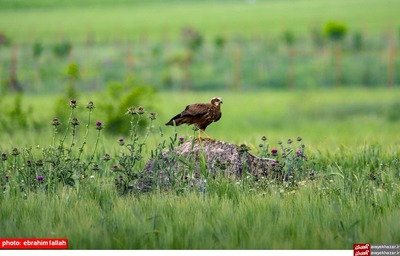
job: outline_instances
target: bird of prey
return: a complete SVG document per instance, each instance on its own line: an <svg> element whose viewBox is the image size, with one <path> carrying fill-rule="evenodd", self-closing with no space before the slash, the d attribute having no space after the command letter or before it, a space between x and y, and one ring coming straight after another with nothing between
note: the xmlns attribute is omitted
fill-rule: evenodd
<svg viewBox="0 0 400 256"><path fill-rule="evenodd" d="M196 126L200 129L200 133L203 132L209 137L205 132L206 127L214 122L216 122L220 119L222 115L221 110L221 105L223 102L220 97L215 97L211 99L210 103L198 103L189 105L180 113L173 117L170 121L165 124L168 125L174 125L178 126L182 124L186 124L190 125L192 124ZM199 134L200 139L201 134Z"/></svg>

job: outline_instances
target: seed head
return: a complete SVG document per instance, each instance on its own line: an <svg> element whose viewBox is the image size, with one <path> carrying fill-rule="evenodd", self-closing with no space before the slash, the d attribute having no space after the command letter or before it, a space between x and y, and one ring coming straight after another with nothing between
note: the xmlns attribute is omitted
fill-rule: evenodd
<svg viewBox="0 0 400 256"><path fill-rule="evenodd" d="M251 148L245 144L241 144L239 147L239 151L242 152L246 152L250 151Z"/></svg>
<svg viewBox="0 0 400 256"><path fill-rule="evenodd" d="M133 115L136 114L136 110L135 107L131 106L132 107L129 107L126 113L127 114Z"/></svg>
<svg viewBox="0 0 400 256"><path fill-rule="evenodd" d="M292 144L293 140L289 138L287 141L288 144Z"/></svg>
<svg viewBox="0 0 400 256"><path fill-rule="evenodd" d="M111 156L110 155L106 153L103 157L103 160L107 162L107 161L111 160Z"/></svg>
<svg viewBox="0 0 400 256"><path fill-rule="evenodd" d="M15 156L19 155L20 153L17 148L13 148L12 151L12 153L11 154Z"/></svg>
<svg viewBox="0 0 400 256"><path fill-rule="evenodd" d="M93 101L89 101L86 107L86 108L90 109L90 110L95 108Z"/></svg>
<svg viewBox="0 0 400 256"><path fill-rule="evenodd" d="M75 117L71 120L71 124L74 126L76 126L80 124L79 120Z"/></svg>
<svg viewBox="0 0 400 256"><path fill-rule="evenodd" d="M52 126L56 126L54 127L61 125L61 123L59 119L58 118L54 118L52 121Z"/></svg>
<svg viewBox="0 0 400 256"><path fill-rule="evenodd" d="M97 163L93 163L92 168L92 170L97 171L99 170L99 165Z"/></svg>
<svg viewBox="0 0 400 256"><path fill-rule="evenodd" d="M1 155L1 160L6 161L8 158L7 153L3 152Z"/></svg>
<svg viewBox="0 0 400 256"><path fill-rule="evenodd" d="M40 159L36 161L36 166L43 166L43 160Z"/></svg>
<svg viewBox="0 0 400 256"><path fill-rule="evenodd" d="M297 142L298 140L300 142L302 139L299 135L297 138Z"/></svg>
<svg viewBox="0 0 400 256"><path fill-rule="evenodd" d="M150 113L149 114L149 119L154 120L156 119L156 113L152 112Z"/></svg>

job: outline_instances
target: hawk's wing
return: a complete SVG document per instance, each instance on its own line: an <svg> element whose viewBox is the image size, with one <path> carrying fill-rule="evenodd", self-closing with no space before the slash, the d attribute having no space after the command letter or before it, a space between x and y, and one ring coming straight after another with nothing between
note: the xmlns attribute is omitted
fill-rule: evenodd
<svg viewBox="0 0 400 256"><path fill-rule="evenodd" d="M181 115L182 117L197 116L206 114L209 110L210 107L209 104L205 104L199 103L197 104L192 104L187 106L184 111L182 111Z"/></svg>

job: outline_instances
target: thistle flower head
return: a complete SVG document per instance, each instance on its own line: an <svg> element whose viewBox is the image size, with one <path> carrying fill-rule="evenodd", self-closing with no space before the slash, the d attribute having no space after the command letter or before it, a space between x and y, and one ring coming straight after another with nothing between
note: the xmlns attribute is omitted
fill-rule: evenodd
<svg viewBox="0 0 400 256"><path fill-rule="evenodd" d="M302 139L299 135L297 138L297 142L298 140L299 142L303 140Z"/></svg>
<svg viewBox="0 0 400 256"><path fill-rule="evenodd" d="M303 154L304 153L300 150L296 150L296 152L295 152L297 156L302 156Z"/></svg>
<svg viewBox="0 0 400 256"><path fill-rule="evenodd" d="M288 144L292 144L293 140L289 138L287 141Z"/></svg>
<svg viewBox="0 0 400 256"><path fill-rule="evenodd" d="M70 102L70 106L73 110L74 109L77 107L77 101L74 99L73 98Z"/></svg>
<svg viewBox="0 0 400 256"><path fill-rule="evenodd" d="M266 141L267 139L267 137L266 136L262 136L261 139L262 141Z"/></svg>
<svg viewBox="0 0 400 256"><path fill-rule="evenodd" d="M144 108L141 106L140 105L137 109L137 114L141 115L142 114L144 113Z"/></svg>
<svg viewBox="0 0 400 256"><path fill-rule="evenodd" d="M120 146L123 146L125 143L125 139L122 137L121 136L118 140Z"/></svg>
<svg viewBox="0 0 400 256"><path fill-rule="evenodd" d="M183 143L185 139L185 137L184 136L180 136L179 139L179 145L183 144Z"/></svg>
<svg viewBox="0 0 400 256"><path fill-rule="evenodd" d="M3 152L2 154L1 152L1 160L6 161L8 158L7 153Z"/></svg>
<svg viewBox="0 0 400 256"><path fill-rule="evenodd" d="M96 129L98 130L102 130L103 129L103 125L101 121L97 121L96 124Z"/></svg>
<svg viewBox="0 0 400 256"><path fill-rule="evenodd" d="M277 156L278 150L276 149L272 149L271 152L273 156Z"/></svg>
<svg viewBox="0 0 400 256"><path fill-rule="evenodd" d="M40 175L39 176L38 175L36 179L39 181L43 181L44 177Z"/></svg>

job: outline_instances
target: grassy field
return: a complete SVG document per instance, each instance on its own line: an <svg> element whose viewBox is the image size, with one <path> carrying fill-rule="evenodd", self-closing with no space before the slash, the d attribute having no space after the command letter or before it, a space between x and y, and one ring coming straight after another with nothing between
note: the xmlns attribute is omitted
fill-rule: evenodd
<svg viewBox="0 0 400 256"><path fill-rule="evenodd" d="M232 36L239 34L246 36L265 35L279 35L282 30L289 29L298 34L308 34L311 28L317 27L329 20L336 20L347 23L353 30L367 29L369 34L380 34L387 29L394 28L400 24L397 12L400 6L397 0L387 0L384 5L379 0L335 1L299 0L295 1L257 1L253 4L245 1L211 1L206 4L194 1L184 2L170 2L166 3L159 1L128 3L124 1L120 4L112 4L100 0L98 4L79 5L62 2L58 5L52 3L47 9L45 3L41 2L35 6L29 1L20 1L19 8L13 8L9 1L0 4L4 6L0 12L0 31L6 34L15 42L30 42L39 39L45 42L55 41L61 38L68 38L75 42L84 42L91 33L99 41L132 39L143 37L150 39L174 38L179 36L181 28L185 26L193 26L210 38L221 35ZM25 5L29 8L20 8Z"/></svg>
<svg viewBox="0 0 400 256"><path fill-rule="evenodd" d="M315 179L300 180L295 187L271 183L263 186L246 177L237 182L229 179L221 178L207 180L205 191L187 187L184 191L156 192L133 197L118 195L113 183L116 175L93 172L94 178L83 181L75 188L60 185L55 194L49 195L43 187L37 192L21 192L9 182L4 184L0 207L2 237L66 237L70 239L70 248L77 249L89 248L96 249L326 249L351 249L353 244L358 242L383 243L398 243L400 227L397 223L400 195L399 180L398 121L390 119L389 113L398 100L398 91L374 90L340 90L302 94L298 93L270 92L246 94L218 92L224 100L222 119L209 127L208 132L214 138L231 142L249 144L256 154L261 135L266 135L272 147L277 147L277 141L302 136L307 154L314 164ZM198 100L205 101L217 92L207 93L163 93L156 96L154 110L159 112L153 126L154 134L150 137L144 151L152 150L153 146L173 133L163 126L164 122L187 104ZM32 131L19 131L10 138L2 138L1 151L10 153L12 146L27 147L40 143L42 148L51 143L52 131L43 131L39 137ZM43 96L27 96L25 103L30 105L35 119L51 118L50 113L34 111L40 107L51 108L51 98ZM103 134L96 159L106 152L118 155L117 135ZM14 174L16 166L4 162L0 168L3 178L5 173ZM190 127L177 127L178 135L192 136L193 132ZM96 137L90 137L84 156L89 158ZM92 116L96 121L101 109L95 109ZM165 132L163 139L158 133L158 126L162 127ZM24 164L18 160L15 164L24 168ZM79 145L83 142L78 138L75 143ZM82 106L76 110L85 111Z"/></svg>
<svg viewBox="0 0 400 256"><path fill-rule="evenodd" d="M328 249L351 250L354 243L400 244L400 154L399 147L400 99L397 42L400 2L393 0L320 1L316 0L276 1L194 1L62 0L58 1L0 0L0 33L11 41L0 50L0 237L68 237L70 249ZM226 177L223 173L213 176L206 169L200 172L197 183L182 170L172 170L169 188L157 179L158 173L144 173L151 181L151 192L143 193L134 189L143 175L141 171L149 158L178 145L180 136L189 142L196 134L190 126L166 127L165 123L191 103L207 102L215 95L223 99L221 120L208 126L207 132L213 139L249 146L252 154L270 157L273 149L278 149L278 167L270 176L248 171L238 178ZM322 25L331 19L347 24L350 35L343 41L342 80L336 84L336 51L327 39L320 45L315 44L310 32L316 28L320 37ZM193 82L191 90L182 91L187 50L180 37L184 26L196 28L206 40L189 69ZM291 59L289 45L284 44L281 37L284 31L292 31L298 40L294 43L295 58ZM128 106L144 106L144 114L126 115ZM55 45L71 42L72 51L56 53ZM229 37L227 47L219 49L213 40L218 37ZM294 71L293 89L287 90L291 66ZM363 45L357 45L357 33L363 37ZM12 86L23 88L24 94L14 92ZM90 107L89 101L94 101L95 108Z"/></svg>

